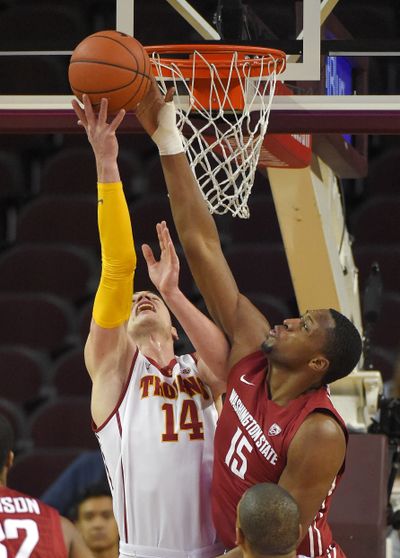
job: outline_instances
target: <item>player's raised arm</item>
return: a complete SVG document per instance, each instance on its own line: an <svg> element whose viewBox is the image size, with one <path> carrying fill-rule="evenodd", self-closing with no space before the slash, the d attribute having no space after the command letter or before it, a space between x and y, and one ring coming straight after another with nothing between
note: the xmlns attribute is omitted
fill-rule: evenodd
<svg viewBox="0 0 400 558"><path fill-rule="evenodd" d="M158 223L156 228L160 247L160 259L156 260L152 251L148 245L143 245L142 249L148 268L150 278L155 286L189 338L196 351L198 358L198 370L201 377L211 388L215 397L226 390L226 382L228 375L228 359L230 347L228 342L222 331L190 302L179 288L179 260L172 242L166 223L164 222Z"/></svg>
<svg viewBox="0 0 400 558"><path fill-rule="evenodd" d="M117 161L118 147L116 132L126 113L122 109L108 124L107 119L107 100L102 98L99 113L95 114L88 96L84 96L84 104L83 109L77 101L73 101L73 107L78 117L78 123L84 127L95 156L98 179L98 221L102 259L102 271L99 285L94 302L92 323L85 349L85 362L93 382L92 403L92 412L96 423L101 423L113 409L118 399L127 371L125 360L127 349L127 339L125 323L129 319L132 303L134 270L136 265L136 257L129 213L120 178Z"/></svg>
<svg viewBox="0 0 400 558"><path fill-rule="evenodd" d="M268 327L266 320L239 292L237 285L223 254L216 225L203 198L194 175L188 163L176 125L175 109L173 103L169 102L172 92L164 100L159 93L157 85L153 83L153 88L139 106L137 114L139 120L158 146L175 224L191 270L197 285L213 318L223 329L231 340L237 342L252 329L252 337L250 341L254 348L259 348ZM246 307L245 319L242 319L244 305ZM248 338L246 344L249 351Z"/></svg>

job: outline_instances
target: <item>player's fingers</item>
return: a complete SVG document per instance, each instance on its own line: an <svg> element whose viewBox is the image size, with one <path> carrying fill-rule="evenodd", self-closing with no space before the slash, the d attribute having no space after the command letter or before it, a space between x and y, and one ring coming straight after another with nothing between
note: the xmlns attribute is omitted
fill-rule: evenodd
<svg viewBox="0 0 400 558"><path fill-rule="evenodd" d="M110 130L114 132L114 130L115 132L123 120L125 116L126 112L125 109L121 109L114 118L110 124Z"/></svg>
<svg viewBox="0 0 400 558"><path fill-rule="evenodd" d="M159 243L160 249L162 252L165 248L162 231L162 225L161 223L157 223L156 226L157 235Z"/></svg>
<svg viewBox="0 0 400 558"><path fill-rule="evenodd" d="M150 246L146 244L143 244L141 248L142 248L142 253L145 260L148 266L149 267L155 264L156 262L153 252Z"/></svg>
<svg viewBox="0 0 400 558"><path fill-rule="evenodd" d="M73 99L71 104L72 104L73 109L78 118L79 122L80 120L82 124L86 122L85 114L84 111L77 100L75 99Z"/></svg>
<svg viewBox="0 0 400 558"><path fill-rule="evenodd" d="M88 95L84 94L82 98L83 99L84 109L86 117L88 124L90 124L94 121L94 117L95 119L93 108L90 99Z"/></svg>
<svg viewBox="0 0 400 558"><path fill-rule="evenodd" d="M102 98L100 103L100 107L98 115L98 120L99 124L105 124L107 120L108 104L108 99L106 98Z"/></svg>
<svg viewBox="0 0 400 558"><path fill-rule="evenodd" d="M169 88L165 96L165 102L169 102L172 101L173 97L175 93L175 89L176 88L173 87Z"/></svg>

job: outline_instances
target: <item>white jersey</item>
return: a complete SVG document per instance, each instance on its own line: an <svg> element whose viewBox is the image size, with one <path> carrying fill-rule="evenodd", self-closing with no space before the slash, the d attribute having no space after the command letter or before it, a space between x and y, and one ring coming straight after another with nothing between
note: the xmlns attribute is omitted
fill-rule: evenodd
<svg viewBox="0 0 400 558"><path fill-rule="evenodd" d="M182 557L209 558L220 554L223 550L217 539L211 516L210 494L213 458L213 444L217 413L210 390L199 378L195 361L191 355L176 357L168 366L161 370L155 362L136 351L127 382L120 399L111 416L95 431L102 453L113 498L113 507L120 534L120 556L146 556L176 558Z"/></svg>

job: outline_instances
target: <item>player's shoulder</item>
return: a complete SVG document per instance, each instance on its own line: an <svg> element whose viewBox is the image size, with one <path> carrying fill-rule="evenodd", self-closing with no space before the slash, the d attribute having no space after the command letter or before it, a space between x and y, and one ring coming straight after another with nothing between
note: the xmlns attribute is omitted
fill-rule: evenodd
<svg viewBox="0 0 400 558"><path fill-rule="evenodd" d="M317 410L309 414L304 420L302 424L299 428L294 438L297 442L301 443L328 444L326 443L341 444L345 439L345 435L342 426L334 415L328 412L322 412Z"/></svg>

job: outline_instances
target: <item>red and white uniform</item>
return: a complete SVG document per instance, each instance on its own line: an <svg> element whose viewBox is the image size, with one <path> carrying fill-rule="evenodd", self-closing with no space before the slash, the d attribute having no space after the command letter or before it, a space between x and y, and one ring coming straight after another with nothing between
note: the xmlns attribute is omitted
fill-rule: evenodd
<svg viewBox="0 0 400 558"><path fill-rule="evenodd" d="M245 490L256 483L265 482L278 483L286 464L288 449L293 437L308 415L316 410L328 413L338 421L347 436L346 428L340 416L333 406L329 396L328 388L322 386L319 390L309 392L295 399L285 406L279 406L269 398L266 376L268 368L268 361L264 353L260 351L243 358L235 365L230 373L226 397L216 432L212 495L213 518L218 533L227 548L235 547L235 527L236 507ZM317 557L336 558L345 557L339 546L333 542L331 531L327 523L327 517L333 492L339 481L344 468L343 466L299 548L297 554L312 558Z"/></svg>
<svg viewBox="0 0 400 558"><path fill-rule="evenodd" d="M191 355L178 356L163 370L154 362L136 350L127 382L117 406L107 421L95 430L103 456L113 497L114 512L119 529L121 556L140 556L164 558L210 558L219 554L224 548L218 543L211 513L211 484L213 453L213 442L217 417L217 413L210 390L199 378L195 361Z"/></svg>
<svg viewBox="0 0 400 558"><path fill-rule="evenodd" d="M0 556L31 558L67 558L68 554L65 544L59 515L57 510L32 497L5 487L1 485L0 490Z"/></svg>

